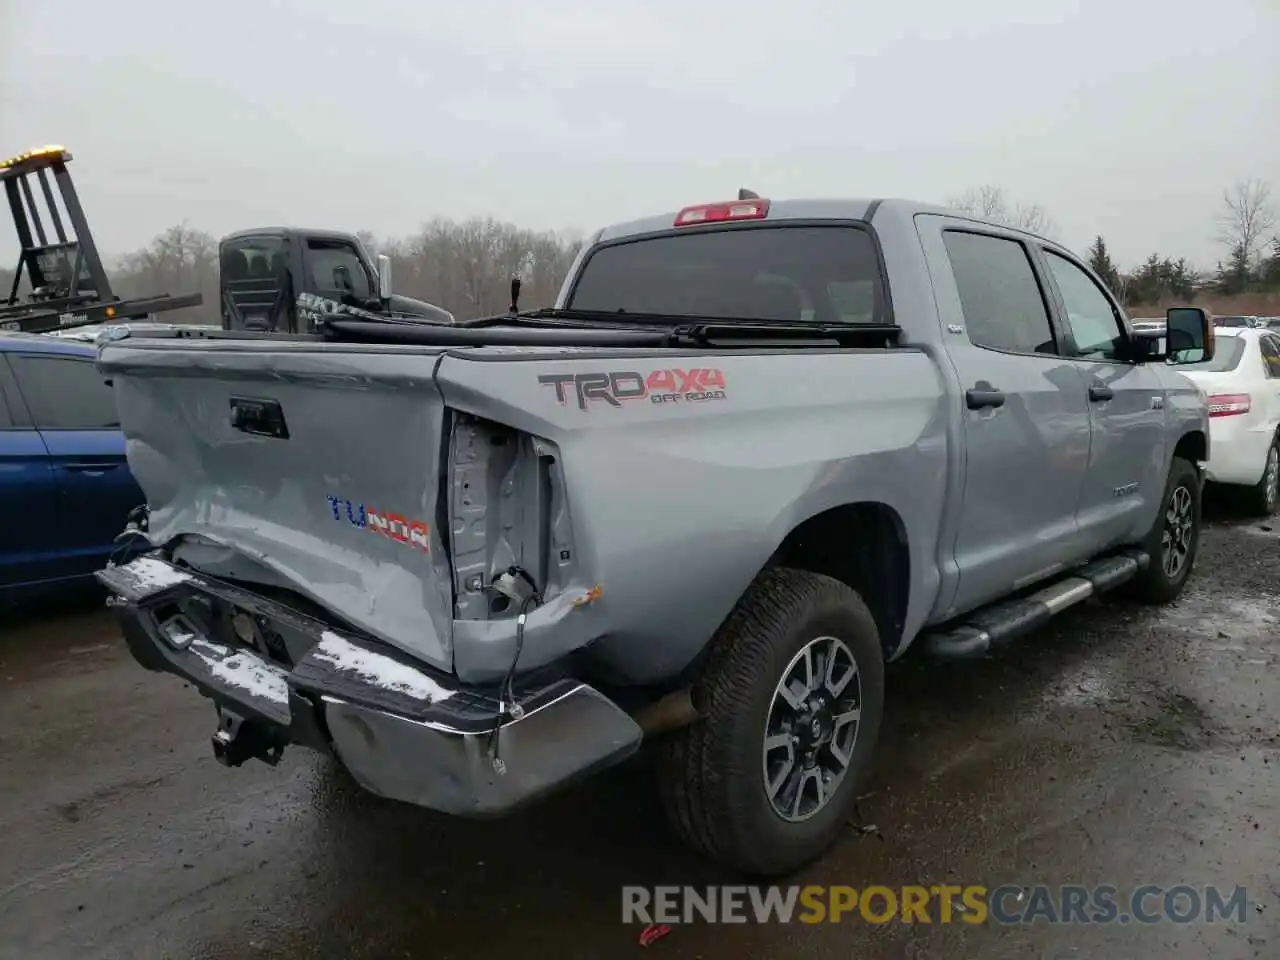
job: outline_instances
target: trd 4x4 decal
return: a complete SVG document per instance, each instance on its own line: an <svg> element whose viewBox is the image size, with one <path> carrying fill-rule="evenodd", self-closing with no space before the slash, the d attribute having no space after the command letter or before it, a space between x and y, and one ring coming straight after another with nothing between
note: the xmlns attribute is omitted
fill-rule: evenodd
<svg viewBox="0 0 1280 960"><path fill-rule="evenodd" d="M554 388L557 401L563 405L574 399L579 409L587 410L593 401L620 408L626 401L645 399L654 404L695 403L727 399L724 374L719 368L656 369L646 374L634 371L593 372L589 373L538 375L538 383Z"/></svg>

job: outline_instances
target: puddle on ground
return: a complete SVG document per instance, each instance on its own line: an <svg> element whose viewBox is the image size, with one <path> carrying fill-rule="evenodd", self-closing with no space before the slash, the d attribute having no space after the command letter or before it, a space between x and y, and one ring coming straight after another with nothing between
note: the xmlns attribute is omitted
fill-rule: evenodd
<svg viewBox="0 0 1280 960"><path fill-rule="evenodd" d="M1145 699L1148 710L1143 716L1131 718L1127 724L1136 739L1167 747L1186 750L1204 749L1212 745L1220 733L1216 724L1197 700L1181 691L1160 690Z"/></svg>
<svg viewBox="0 0 1280 960"><path fill-rule="evenodd" d="M1190 596L1156 612L1152 625L1172 627L1206 640L1225 641L1233 640L1270 639L1280 634L1280 598L1266 595L1253 598L1212 596Z"/></svg>
<svg viewBox="0 0 1280 960"><path fill-rule="evenodd" d="M1115 665L1110 663L1091 663L1085 662L1065 672L1051 684L1042 697L1042 703L1047 706L1072 707L1086 707L1128 699L1119 693L1115 679Z"/></svg>
<svg viewBox="0 0 1280 960"><path fill-rule="evenodd" d="M1267 538L1280 538L1280 525L1272 523L1265 524L1233 525L1230 532L1238 533Z"/></svg>
<svg viewBox="0 0 1280 960"><path fill-rule="evenodd" d="M1168 748L1184 750L1203 750L1213 748L1225 735L1222 727L1196 698L1183 691L1147 680L1126 679L1115 665L1084 666L1066 675L1045 692L1038 709L1034 711L1034 721L1052 726L1076 724L1054 714L1058 711L1084 711L1096 715L1106 727L1127 730L1134 740Z"/></svg>

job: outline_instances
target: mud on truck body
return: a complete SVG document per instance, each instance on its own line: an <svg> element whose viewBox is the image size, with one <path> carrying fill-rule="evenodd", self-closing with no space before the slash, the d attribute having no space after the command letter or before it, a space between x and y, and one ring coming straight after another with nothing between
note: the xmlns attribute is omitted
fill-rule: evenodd
<svg viewBox="0 0 1280 960"><path fill-rule="evenodd" d="M99 347L99 369L113 381L132 468L150 503L137 525L155 550L101 573L138 662L188 679L217 706L214 751L230 766L256 756L274 763L289 742L330 751L373 793L462 816L496 816L625 757L652 738L663 800L678 833L706 855L759 875L788 872L821 853L839 833L873 758L884 701L884 665L914 645L939 658L978 658L1088 596L1120 586L1156 603L1178 596L1195 562L1208 417L1203 397L1170 363L1212 355L1213 340L1202 311L1173 309L1161 337L1132 332L1121 307L1077 257L1046 239L906 201L779 201L750 198L609 227L584 245L553 308L433 328L337 314L323 317L310 337L212 331L205 338L125 337Z"/></svg>

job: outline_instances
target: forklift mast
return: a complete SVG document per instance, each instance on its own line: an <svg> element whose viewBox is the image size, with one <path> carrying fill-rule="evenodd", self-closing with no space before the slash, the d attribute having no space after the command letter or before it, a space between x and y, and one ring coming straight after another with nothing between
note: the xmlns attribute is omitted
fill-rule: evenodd
<svg viewBox="0 0 1280 960"><path fill-rule="evenodd" d="M125 301L115 297L67 167L72 155L62 146L45 146L0 162L0 176L20 247L17 270L8 291L0 290L0 331L45 332L108 322L149 318L152 314L202 304L200 293L177 296L162 295ZM25 273L31 291L23 299L17 296ZM47 234L39 198L42 202L53 236ZM55 188L61 200L62 213L55 197Z"/></svg>

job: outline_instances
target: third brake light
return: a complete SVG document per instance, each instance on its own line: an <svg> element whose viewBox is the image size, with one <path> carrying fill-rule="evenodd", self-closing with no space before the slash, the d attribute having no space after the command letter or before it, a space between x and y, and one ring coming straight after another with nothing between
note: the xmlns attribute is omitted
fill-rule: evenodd
<svg viewBox="0 0 1280 960"><path fill-rule="evenodd" d="M684 226L707 223L754 219L762 219L767 216L770 201L759 198L746 200L696 205L683 208L678 214L675 220L674 226Z"/></svg>

